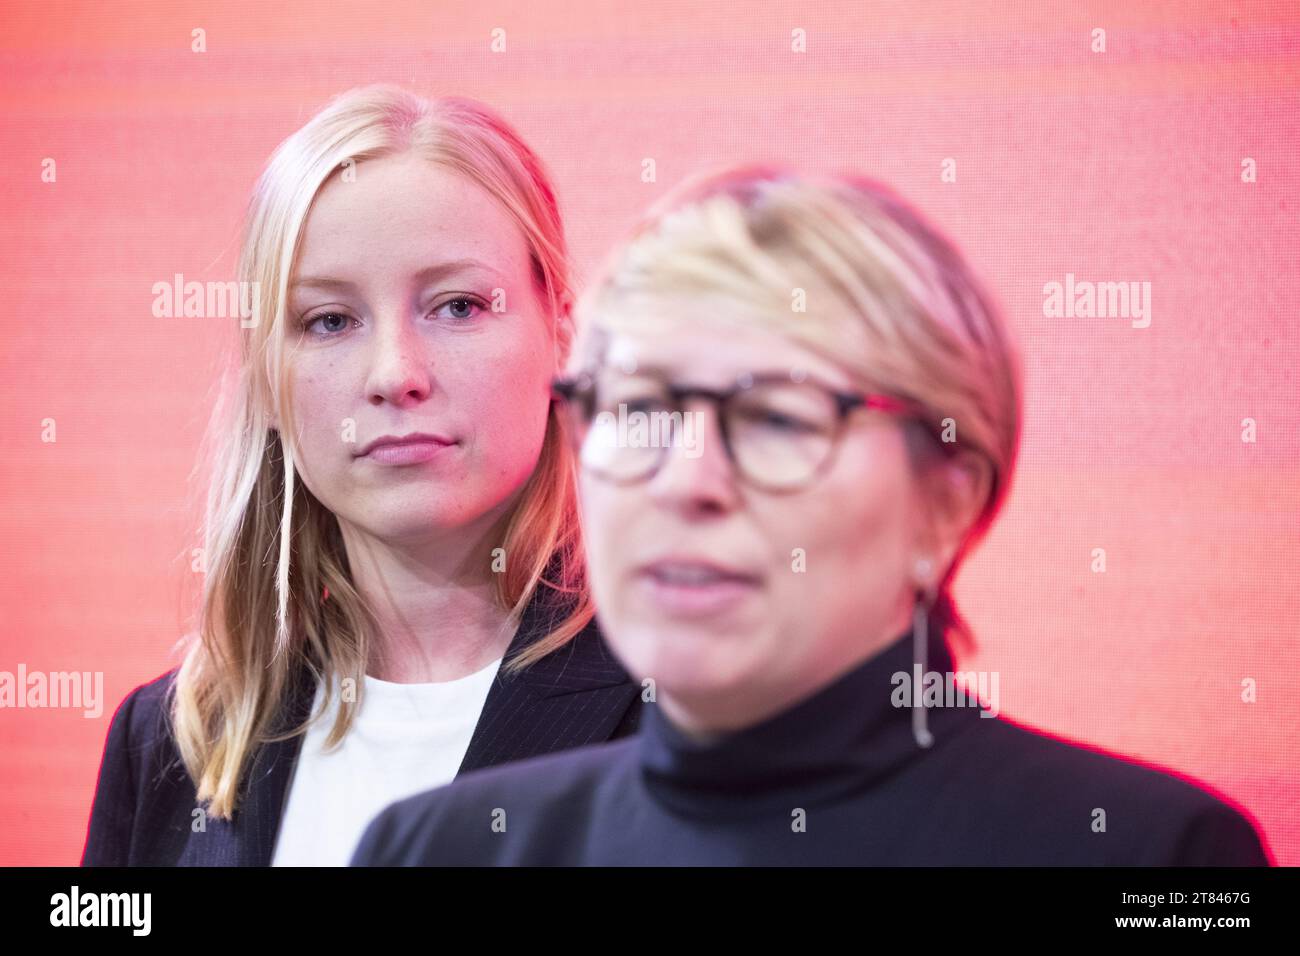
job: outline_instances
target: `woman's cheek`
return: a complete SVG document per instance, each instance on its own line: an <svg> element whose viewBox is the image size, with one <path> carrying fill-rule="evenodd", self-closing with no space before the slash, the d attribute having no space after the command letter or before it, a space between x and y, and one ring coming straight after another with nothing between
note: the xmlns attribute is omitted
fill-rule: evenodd
<svg viewBox="0 0 1300 956"><path fill-rule="evenodd" d="M580 480L584 538L592 561L592 574L602 587L613 581L619 570L617 546L614 541L613 528L624 528L624 538L635 551L637 530L634 522L621 523L613 512L613 506L617 500L614 491L583 475Z"/></svg>

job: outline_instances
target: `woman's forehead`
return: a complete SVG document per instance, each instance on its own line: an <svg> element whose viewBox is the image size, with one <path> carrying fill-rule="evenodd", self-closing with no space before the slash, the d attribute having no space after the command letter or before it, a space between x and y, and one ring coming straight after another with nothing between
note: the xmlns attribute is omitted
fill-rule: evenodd
<svg viewBox="0 0 1300 956"><path fill-rule="evenodd" d="M603 364L628 374L648 369L664 372L675 378L701 384L724 385L743 373L778 373L803 372L840 387L849 387L851 383L846 370L774 327L765 327L757 321L725 321L695 317L661 316L637 321L622 321L607 330Z"/></svg>
<svg viewBox="0 0 1300 956"><path fill-rule="evenodd" d="M439 261L476 258L484 260L513 275L529 274L529 250L525 236L509 212L492 194L468 177L411 153L368 160L360 166L353 182L334 176L320 189L303 224L294 270L295 274L373 274L376 268L412 274Z"/></svg>

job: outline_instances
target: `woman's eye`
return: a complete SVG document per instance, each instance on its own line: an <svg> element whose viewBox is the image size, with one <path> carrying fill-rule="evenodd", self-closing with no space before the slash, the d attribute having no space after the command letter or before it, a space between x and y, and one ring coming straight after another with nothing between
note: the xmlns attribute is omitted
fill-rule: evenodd
<svg viewBox="0 0 1300 956"><path fill-rule="evenodd" d="M329 312L319 314L306 320L303 328L308 331L313 331L318 325L322 327L318 330L316 334L330 335L346 330L351 318L341 313Z"/></svg>
<svg viewBox="0 0 1300 956"><path fill-rule="evenodd" d="M772 427L785 430L796 430L804 424L783 414L775 412L768 412L761 418L762 424Z"/></svg>
<svg viewBox="0 0 1300 956"><path fill-rule="evenodd" d="M667 405L663 400L655 398L633 398L620 404L625 405L628 413L639 412L643 414L650 414L661 411L667 411Z"/></svg>
<svg viewBox="0 0 1300 956"><path fill-rule="evenodd" d="M799 417L793 416L774 409L754 409L746 412L742 417L750 424L783 432L800 433L810 433L818 430L816 425Z"/></svg>
<svg viewBox="0 0 1300 956"><path fill-rule="evenodd" d="M476 314L474 310L483 311L484 307L479 300L466 296L460 296L448 300L439 306L439 310L447 310L448 317L454 320L464 321L473 318Z"/></svg>
<svg viewBox="0 0 1300 956"><path fill-rule="evenodd" d="M629 415L636 413L648 415L658 412L668 412L668 401L661 396L638 394L598 394L596 404L600 410L617 414Z"/></svg>

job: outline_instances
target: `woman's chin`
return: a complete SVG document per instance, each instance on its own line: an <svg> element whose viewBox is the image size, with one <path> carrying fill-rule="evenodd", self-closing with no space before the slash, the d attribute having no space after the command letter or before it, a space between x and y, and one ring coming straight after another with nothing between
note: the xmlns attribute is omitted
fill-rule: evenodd
<svg viewBox="0 0 1300 956"><path fill-rule="evenodd" d="M354 522L372 538L394 546L416 546L426 542L434 543L443 535L464 526L464 516L456 512L428 507L426 502L424 507L399 508L371 511L366 514L364 523Z"/></svg>
<svg viewBox="0 0 1300 956"><path fill-rule="evenodd" d="M656 692L661 689L683 699L704 699L730 695L745 687L760 663L752 657L754 646L752 639L748 647L725 640L710 641L708 636L673 630L659 630L645 632L634 641L620 641L620 658L626 661L630 672L654 681Z"/></svg>

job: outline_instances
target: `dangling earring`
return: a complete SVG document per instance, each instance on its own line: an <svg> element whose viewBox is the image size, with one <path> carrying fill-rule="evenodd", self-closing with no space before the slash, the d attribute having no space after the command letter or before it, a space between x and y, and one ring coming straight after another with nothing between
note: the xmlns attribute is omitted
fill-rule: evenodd
<svg viewBox="0 0 1300 956"><path fill-rule="evenodd" d="M935 599L935 593L931 562L926 557L917 557L915 564L915 576L918 586L913 615L913 699L912 730L918 746L928 748L933 744L934 738L927 728L926 709L923 703L922 690L928 662L929 631L929 619Z"/></svg>

